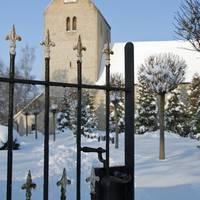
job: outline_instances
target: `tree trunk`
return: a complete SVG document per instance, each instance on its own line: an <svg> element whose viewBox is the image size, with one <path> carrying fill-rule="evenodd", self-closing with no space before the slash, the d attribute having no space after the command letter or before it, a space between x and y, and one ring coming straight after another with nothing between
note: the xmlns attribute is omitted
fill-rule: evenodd
<svg viewBox="0 0 200 200"><path fill-rule="evenodd" d="M26 136L28 136L28 115L26 113Z"/></svg>
<svg viewBox="0 0 200 200"><path fill-rule="evenodd" d="M53 141L56 141L56 125L55 112L53 112Z"/></svg>
<svg viewBox="0 0 200 200"><path fill-rule="evenodd" d="M118 122L117 113L118 115L117 110L117 105L114 106L115 112L114 110L115 114L115 149L118 149L119 147L119 131Z"/></svg>
<svg viewBox="0 0 200 200"><path fill-rule="evenodd" d="M160 97L160 108L159 113L160 117L159 115L160 129L160 153L159 158L160 160L164 160L165 158L165 141L164 128L165 130L164 123L164 114L165 98L165 94L161 94Z"/></svg>

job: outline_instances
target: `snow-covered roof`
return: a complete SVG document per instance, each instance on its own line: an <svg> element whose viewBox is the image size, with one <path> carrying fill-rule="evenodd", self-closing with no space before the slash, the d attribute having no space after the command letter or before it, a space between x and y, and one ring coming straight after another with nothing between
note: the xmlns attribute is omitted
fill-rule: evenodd
<svg viewBox="0 0 200 200"><path fill-rule="evenodd" d="M141 65L142 64L143 64L145 59L152 55L163 53L173 53L179 56L185 60L187 65L185 76L185 81L183 82L191 82L192 78L195 73L199 73L200 75L200 53L194 50L190 43L186 41L180 41L173 40L175 41L153 41L137 42L133 42L134 46L134 53L135 59L134 57L135 71L135 83L137 83L138 82L137 77L138 70ZM124 48L126 43L114 43L112 46L112 50L114 51L114 55L111 55L111 74L116 73L120 73L124 76ZM106 83L105 82L105 65L104 58L102 58L100 73L99 80L98 78L97 84L101 85Z"/></svg>

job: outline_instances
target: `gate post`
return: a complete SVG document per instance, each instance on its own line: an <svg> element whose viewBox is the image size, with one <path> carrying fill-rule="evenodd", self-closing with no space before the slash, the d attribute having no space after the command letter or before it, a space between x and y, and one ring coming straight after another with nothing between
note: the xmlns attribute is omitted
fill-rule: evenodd
<svg viewBox="0 0 200 200"><path fill-rule="evenodd" d="M134 100L135 96L134 91L134 47L132 43L127 43L125 47L125 166L128 173L129 174L130 174L132 178L129 184L128 185L126 193L127 195L127 200L133 200L134 198L134 131Z"/></svg>
<svg viewBox="0 0 200 200"><path fill-rule="evenodd" d="M47 32L47 34L45 39L46 40L41 43L45 48L45 104L44 123L44 175L43 194L43 200L48 200L48 195L49 177L49 77L50 59L50 48L55 46L55 43L51 41L50 37L50 33L48 29Z"/></svg>
<svg viewBox="0 0 200 200"><path fill-rule="evenodd" d="M16 46L16 40L21 41L21 37L16 34L16 30L14 24L13 26L10 34L6 36L6 40L10 41L10 69L9 76L10 80L9 85L9 107L8 126L8 143L7 162L7 200L11 200L12 198L12 178L13 160L13 106L14 100L13 102L14 90L14 84L15 68L15 64Z"/></svg>

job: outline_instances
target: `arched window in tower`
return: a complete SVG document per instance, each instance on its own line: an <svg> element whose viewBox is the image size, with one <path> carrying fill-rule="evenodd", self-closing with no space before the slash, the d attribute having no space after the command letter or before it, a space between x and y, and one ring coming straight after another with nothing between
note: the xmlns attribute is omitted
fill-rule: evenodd
<svg viewBox="0 0 200 200"><path fill-rule="evenodd" d="M66 22L66 31L70 31L70 17L67 17Z"/></svg>
<svg viewBox="0 0 200 200"><path fill-rule="evenodd" d="M77 17L73 17L73 21L72 30L77 30Z"/></svg>

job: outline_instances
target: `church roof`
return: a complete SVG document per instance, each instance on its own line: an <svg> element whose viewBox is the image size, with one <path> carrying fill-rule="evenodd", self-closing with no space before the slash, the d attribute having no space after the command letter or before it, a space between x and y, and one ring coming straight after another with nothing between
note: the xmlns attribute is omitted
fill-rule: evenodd
<svg viewBox="0 0 200 200"><path fill-rule="evenodd" d="M137 42L133 42L134 46L134 51L135 77L135 81L136 85L138 82L137 78L138 70L143 62L144 64L145 59L152 55L163 53L171 53L175 54L179 56L185 60L187 65L185 76L185 81L183 82L191 82L192 78L195 73L199 73L200 75L200 53L194 50L189 42L185 41L176 40L172 41L155 41ZM114 43L112 46L112 50L114 51L114 55L111 55L111 74L117 73L121 73L124 77L124 48L126 43ZM105 65L104 56L102 59L100 70L100 75L98 80L97 83L99 85L105 84Z"/></svg>

